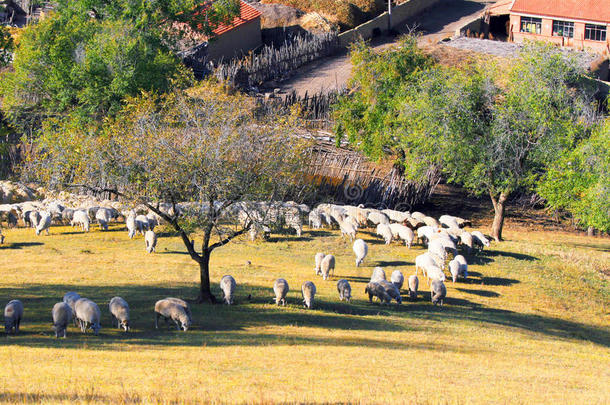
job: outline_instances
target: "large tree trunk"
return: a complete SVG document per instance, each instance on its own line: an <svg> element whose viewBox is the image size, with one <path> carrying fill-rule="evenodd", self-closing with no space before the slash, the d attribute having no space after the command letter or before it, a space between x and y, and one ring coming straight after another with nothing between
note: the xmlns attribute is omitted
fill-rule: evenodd
<svg viewBox="0 0 610 405"><path fill-rule="evenodd" d="M490 193L494 209L494 218L492 226L492 236L497 243L502 240L502 233L504 222L505 215L506 201L508 197L507 193L502 192L498 197Z"/></svg>
<svg viewBox="0 0 610 405"><path fill-rule="evenodd" d="M209 271L209 261L211 252L205 250L202 252L201 259L203 259L199 262L200 270L200 293L198 298L198 302L201 303L203 302L216 303L216 297L211 293Z"/></svg>

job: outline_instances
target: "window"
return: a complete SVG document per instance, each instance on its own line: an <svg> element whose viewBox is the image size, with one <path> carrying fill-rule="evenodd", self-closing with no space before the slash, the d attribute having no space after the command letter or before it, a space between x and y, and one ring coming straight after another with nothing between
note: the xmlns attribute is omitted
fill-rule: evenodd
<svg viewBox="0 0 610 405"><path fill-rule="evenodd" d="M565 37L569 38L573 38L574 34L574 22L558 21L553 21L553 30L552 35L555 36Z"/></svg>
<svg viewBox="0 0 610 405"><path fill-rule="evenodd" d="M585 40L602 41L606 41L606 26L590 24L585 24Z"/></svg>
<svg viewBox="0 0 610 405"><path fill-rule="evenodd" d="M540 34L541 32L542 18L525 17L521 17L521 26L520 31L522 32L534 34Z"/></svg>

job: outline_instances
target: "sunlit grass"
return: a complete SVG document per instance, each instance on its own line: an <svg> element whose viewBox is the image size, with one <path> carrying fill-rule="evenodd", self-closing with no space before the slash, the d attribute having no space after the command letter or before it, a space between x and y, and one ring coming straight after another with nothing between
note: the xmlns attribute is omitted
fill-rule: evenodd
<svg viewBox="0 0 610 405"><path fill-rule="evenodd" d="M363 268L355 268L351 244L334 231L304 232L303 237L275 235L268 243L238 241L215 251L212 257L212 279L216 286L223 274L232 274L238 282L236 306L195 305L193 331L153 330L153 302L168 295L194 299L197 293L198 269L176 237L161 237L156 254L146 254L142 237L131 241L118 225L109 232L74 233L70 227L53 227L50 236L35 237L33 229L4 230L8 242L0 248L0 304L15 298L23 300L26 312L21 335L0 338L0 400L7 402L230 402L253 403L286 402L443 403L609 403L610 371L609 288L606 273L610 262L610 240L559 233L529 232L507 229L505 242L469 259L472 278L466 283L448 283L448 299L444 308L432 307L424 280L418 302L405 301L401 307L369 304L363 289L373 267L381 265L412 275L415 256L424 250L419 245L409 250L397 243L387 247L365 232L358 235L371 243ZM51 330L50 307L71 289L98 302L103 313L101 336L83 335L70 326L67 339L55 339ZM107 303L115 294L124 297L131 306L133 330L129 335L111 328ZM313 255L320 250L337 256L336 275L327 283L314 275ZM291 287L286 308L273 306L272 282L278 277L286 278ZM308 279L317 284L316 308L311 311L301 308L300 285ZM350 280L354 299L351 304L339 302L335 283L340 277Z"/></svg>

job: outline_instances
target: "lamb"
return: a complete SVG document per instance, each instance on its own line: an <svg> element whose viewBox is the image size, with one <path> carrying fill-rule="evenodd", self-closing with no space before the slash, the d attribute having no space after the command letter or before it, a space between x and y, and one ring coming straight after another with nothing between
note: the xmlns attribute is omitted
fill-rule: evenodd
<svg viewBox="0 0 610 405"><path fill-rule="evenodd" d="M149 230L149 222L148 218L144 215L136 215L135 220L136 228L139 233L143 235L146 230Z"/></svg>
<svg viewBox="0 0 610 405"><path fill-rule="evenodd" d="M463 276L461 277L467 278L468 275L467 268L468 267L465 258L461 255L457 255L449 264L449 269L452 276L452 281L455 282L458 276Z"/></svg>
<svg viewBox="0 0 610 405"><path fill-rule="evenodd" d="M402 298L398 289L395 284L392 283L385 280L381 280L377 283L384 289L388 296L389 296L397 302L397 304L401 304L402 302Z"/></svg>
<svg viewBox="0 0 610 405"><path fill-rule="evenodd" d="M323 279L323 280L327 280L329 277L329 275L332 271L334 274L335 264L335 258L334 256L329 254L325 256L321 263L320 267Z"/></svg>
<svg viewBox="0 0 610 405"><path fill-rule="evenodd" d="M156 252L157 236L155 232L151 230L147 230L145 233L145 237L146 251L149 253Z"/></svg>
<svg viewBox="0 0 610 405"><path fill-rule="evenodd" d="M110 210L106 208L100 208L96 211L95 216L95 218L99 224L100 226L100 230L108 230L108 224L110 221L112 214L111 210Z"/></svg>
<svg viewBox="0 0 610 405"><path fill-rule="evenodd" d="M316 288L313 282L309 281L303 282L302 289L303 303L305 308L312 309L316 292Z"/></svg>
<svg viewBox="0 0 610 405"><path fill-rule="evenodd" d="M67 303L70 306L75 326L77 326L75 307L75 304L81 297L78 293L74 292L69 292L65 294L63 298L63 302Z"/></svg>
<svg viewBox="0 0 610 405"><path fill-rule="evenodd" d="M282 278L280 278L274 281L273 289L275 294L275 299L276 305L280 306L280 302L284 307L286 304L286 296L289 291L289 286L286 280Z"/></svg>
<svg viewBox="0 0 610 405"><path fill-rule="evenodd" d="M402 273L398 270L395 270L391 275L390 280L399 290L402 288L404 281L404 277Z"/></svg>
<svg viewBox="0 0 610 405"><path fill-rule="evenodd" d="M89 232L90 222L89 216L88 215L86 211L82 210L78 209L80 210L76 210L73 214L73 218L70 224L74 227L76 225L80 226L81 230L85 232Z"/></svg>
<svg viewBox="0 0 610 405"><path fill-rule="evenodd" d="M234 278L230 275L226 275L221 278L220 284L220 288L223 295L223 299L227 305L231 305L234 303L233 298L236 286L236 282Z"/></svg>
<svg viewBox="0 0 610 405"><path fill-rule="evenodd" d="M383 287L377 282L370 281L365 288L365 294L369 294L369 302L373 303L372 302L373 297L377 297L381 303L389 303L391 300L391 298Z"/></svg>
<svg viewBox="0 0 610 405"><path fill-rule="evenodd" d="M67 334L67 329L68 325L72 319L72 310L68 304L62 301L55 304L52 309L53 329L55 333L56 338L63 337L65 338Z"/></svg>
<svg viewBox="0 0 610 405"><path fill-rule="evenodd" d="M19 331L20 324L23 317L24 309L22 302L18 300L12 300L7 303L4 312L4 316L5 330L8 335L13 329L16 335Z"/></svg>
<svg viewBox="0 0 610 405"><path fill-rule="evenodd" d="M135 221L136 216L134 212L132 211L131 211L126 218L125 222L128 231L128 235L130 239L134 239L132 238L135 237L137 228L136 225L136 219Z"/></svg>
<svg viewBox="0 0 610 405"><path fill-rule="evenodd" d="M417 276L415 275L411 275L408 280L409 290L409 296L412 300L416 300L417 298L417 293L419 284L419 280Z"/></svg>
<svg viewBox="0 0 610 405"><path fill-rule="evenodd" d="M315 266L314 270L316 275L322 275L321 266L322 261L326 255L324 253L320 252L317 252L315 256Z"/></svg>
<svg viewBox="0 0 610 405"><path fill-rule="evenodd" d="M380 236L384 239L386 245L390 244L392 240L392 232L390 227L389 224L378 224L376 228L376 234Z"/></svg>
<svg viewBox="0 0 610 405"><path fill-rule="evenodd" d="M373 270L370 281L373 282L377 282L380 280L387 280L385 272L381 267L375 267Z"/></svg>
<svg viewBox="0 0 610 405"><path fill-rule="evenodd" d="M171 319L176 324L176 328L179 330L187 331L191 325L191 317L188 315L184 306L177 303L183 300L176 299L178 302L172 299L163 299L155 302L155 328L158 329L158 321L160 317L164 317L166 324Z"/></svg>
<svg viewBox="0 0 610 405"><path fill-rule="evenodd" d="M36 235L40 235L42 231L46 231L46 234L49 235L49 229L51 225L52 219L52 217L50 213L46 211L43 211L40 216L40 220L37 225L36 228Z"/></svg>
<svg viewBox="0 0 610 405"><path fill-rule="evenodd" d="M343 301L344 299L348 302L350 302L351 298L351 287L348 281L344 279L342 279L337 282L337 288L339 295L340 300Z"/></svg>
<svg viewBox="0 0 610 405"><path fill-rule="evenodd" d="M356 265L357 267L361 265L366 257L368 252L368 246L366 242L361 239L357 239L354 243L353 246L353 250L356 256Z"/></svg>
<svg viewBox="0 0 610 405"><path fill-rule="evenodd" d="M433 280L430 286L431 296L431 300L434 305L440 304L442 306L447 293L445 284L440 280Z"/></svg>
<svg viewBox="0 0 610 405"><path fill-rule="evenodd" d="M101 325L100 327L101 312L98 306L92 301L86 298L81 298L76 301L75 306L75 312L80 328L83 333L86 333L87 329L92 329L95 335L98 335Z"/></svg>
<svg viewBox="0 0 610 405"><path fill-rule="evenodd" d="M117 328L123 328L127 333L130 328L129 323L130 319L129 312L129 307L126 301L122 298L117 296L112 298L109 303L109 311L111 314L113 321L113 326L116 319L117 324Z"/></svg>
<svg viewBox="0 0 610 405"><path fill-rule="evenodd" d="M410 249L411 246L414 239L414 232L408 227L404 225L396 223L392 223L394 224L390 224L390 227L393 237L405 241L405 245Z"/></svg>
<svg viewBox="0 0 610 405"><path fill-rule="evenodd" d="M483 246L488 247L490 246L490 243L488 239L479 231L472 231L471 234L473 238L473 244L481 247L482 248Z"/></svg>

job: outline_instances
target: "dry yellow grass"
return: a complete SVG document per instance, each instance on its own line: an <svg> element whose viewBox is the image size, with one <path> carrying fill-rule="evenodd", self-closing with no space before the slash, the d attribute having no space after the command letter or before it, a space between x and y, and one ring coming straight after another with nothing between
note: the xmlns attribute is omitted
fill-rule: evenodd
<svg viewBox="0 0 610 405"><path fill-rule="evenodd" d="M358 235L372 243L364 268L355 268L350 243L341 239L336 231L304 232L304 238L276 235L268 244L238 241L216 251L212 257L213 280L216 284L224 274L231 273L238 282L236 306L195 305L193 331L154 330L152 311L155 300L168 296L195 297L198 269L186 254L178 238L168 236L159 239L158 254L146 255L142 238L131 240L116 226L111 232L74 233L70 227L54 227L51 236L36 237L32 229L6 230L7 244L0 248L0 304L17 297L24 302L26 312L21 335L0 338L0 402L276 403L281 402L435 403L609 403L610 363L609 290L606 275L610 261L610 241L567 234L506 230L507 241L480 254L470 267L472 277L468 283L448 283L448 303L442 308L431 306L424 281L418 302L406 302L400 307L369 304L362 291L373 266L384 265L411 275L415 256L423 251L419 245L410 250L398 244L384 246L367 233ZM67 339L54 339L50 327L50 308L70 289L99 302L103 316L101 336L85 336L70 326ZM111 328L106 302L115 294L126 298L132 309L133 333L125 334ZM337 258L336 277L326 283L313 274L313 256L317 251L332 252ZM282 276L290 283L289 304L285 309L272 305L272 282ZM304 310L300 304L300 284L307 280L315 281L318 291L316 310ZM335 285L338 278L349 278L355 298L351 304L339 303Z"/></svg>

